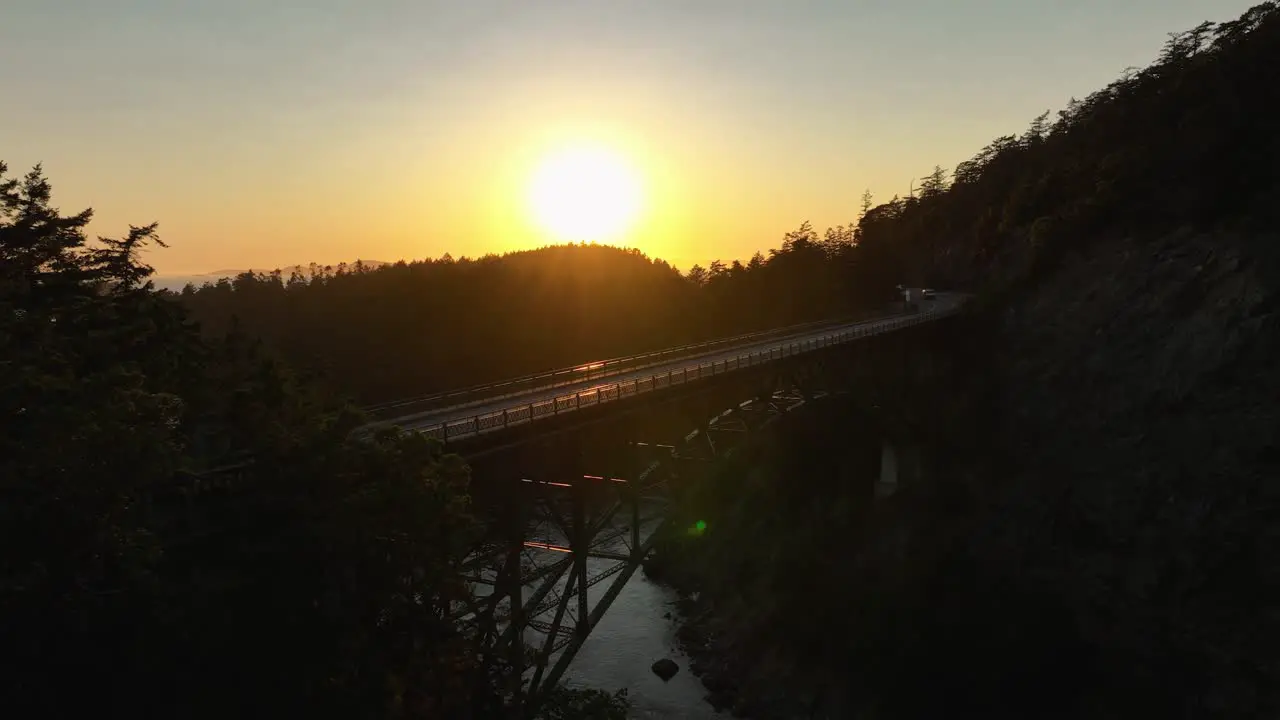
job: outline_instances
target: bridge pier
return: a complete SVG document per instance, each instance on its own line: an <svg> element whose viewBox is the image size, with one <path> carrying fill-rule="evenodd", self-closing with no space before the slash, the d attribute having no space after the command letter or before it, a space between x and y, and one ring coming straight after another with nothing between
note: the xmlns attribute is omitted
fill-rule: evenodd
<svg viewBox="0 0 1280 720"><path fill-rule="evenodd" d="M510 605L510 623L516 629L515 638L508 645L508 661L510 665L509 688L515 707L514 717L519 717L522 713L520 709L522 695L522 680L524 669L524 653L525 649L522 629L526 626L523 614L521 557L523 549L523 528L521 527L519 536L508 543L508 551L506 560L507 570L507 593Z"/></svg>
<svg viewBox="0 0 1280 720"><path fill-rule="evenodd" d="M882 442L880 456L879 471L875 488L875 498L880 499L891 497L905 487L919 479L921 471L921 453L917 444L906 442L896 443L886 439Z"/></svg>
<svg viewBox="0 0 1280 720"><path fill-rule="evenodd" d="M584 482L583 478L575 478L572 490L572 538L570 542L570 550L573 556L574 570L579 589L578 598L578 608L575 629L580 637L585 638L590 629L588 623L589 613L587 583L587 560L591 539L586 520L586 502Z"/></svg>
<svg viewBox="0 0 1280 720"><path fill-rule="evenodd" d="M898 472L897 449L893 444L886 440L882 444L880 457L879 472L875 490L876 499L890 497L898 491Z"/></svg>
<svg viewBox="0 0 1280 720"><path fill-rule="evenodd" d="M644 560L640 553L641 548L640 527L641 523L640 506L641 499L640 492L640 482L633 480L626 491L631 503L631 561L638 563Z"/></svg>

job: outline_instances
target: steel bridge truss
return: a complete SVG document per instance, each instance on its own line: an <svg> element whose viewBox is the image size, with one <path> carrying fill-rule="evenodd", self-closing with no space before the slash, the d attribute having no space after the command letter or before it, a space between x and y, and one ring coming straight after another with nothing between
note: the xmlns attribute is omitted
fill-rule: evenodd
<svg viewBox="0 0 1280 720"><path fill-rule="evenodd" d="M629 442L632 465L641 469L630 478L606 473L566 478L522 478L519 495L506 504L510 512L495 525L495 534L480 545L464 564L464 578L473 586L473 597L456 610L455 617L480 638L484 651L482 673L500 662L506 664L511 684L508 691L523 713L532 714L548 692L558 684L581 647L657 542L666 523L664 509L676 488L673 481L734 452L753 434L819 394L789 390L773 392L727 409L672 444Z"/></svg>

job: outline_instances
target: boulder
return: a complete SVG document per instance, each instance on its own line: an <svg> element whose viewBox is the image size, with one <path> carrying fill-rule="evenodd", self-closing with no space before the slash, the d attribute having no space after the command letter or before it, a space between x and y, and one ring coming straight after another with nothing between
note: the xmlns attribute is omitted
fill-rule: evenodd
<svg viewBox="0 0 1280 720"><path fill-rule="evenodd" d="M669 680L676 675L679 670L679 666L672 660L667 658L663 658L653 663L651 667L652 672L665 682Z"/></svg>

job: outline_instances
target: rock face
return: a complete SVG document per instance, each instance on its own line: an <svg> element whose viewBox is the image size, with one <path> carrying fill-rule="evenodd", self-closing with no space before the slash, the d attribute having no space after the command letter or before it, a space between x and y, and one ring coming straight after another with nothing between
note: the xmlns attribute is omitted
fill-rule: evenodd
<svg viewBox="0 0 1280 720"><path fill-rule="evenodd" d="M855 452L819 434L826 427L850 427L839 398L790 415L761 439L774 444L710 489L705 505L719 508L716 537L672 537L660 575L683 590L678 637L713 706L762 719L817 711L829 717L855 717L869 697L894 707L896 716L1038 717L1050 703L1059 718L1142 716L1257 717L1280 704L1280 670L1256 638L1277 636L1280 616L1249 600L1280 584L1280 535L1262 510L1280 507L1280 404L1280 234L1270 231L1224 229L1099 242L1063 259L1050 275L956 325L945 353L960 375L954 383L924 384L897 402L933 408L916 427L946 443L924 446L932 458L916 491L862 515L839 488L856 487L834 463ZM791 568L795 561L754 540L776 536L824 569L822 584L840 591L828 605ZM828 489L781 503L793 465L812 458L833 464L805 474ZM860 544L830 545L837 528L857 529Z"/></svg>
<svg viewBox="0 0 1280 720"><path fill-rule="evenodd" d="M668 681L678 673L679 667L675 662L667 658L663 658L653 663L651 667L652 672L665 682Z"/></svg>

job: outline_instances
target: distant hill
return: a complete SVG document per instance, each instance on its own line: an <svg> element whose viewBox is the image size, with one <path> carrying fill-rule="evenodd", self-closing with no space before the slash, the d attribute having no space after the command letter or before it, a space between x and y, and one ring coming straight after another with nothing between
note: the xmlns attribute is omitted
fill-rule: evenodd
<svg viewBox="0 0 1280 720"><path fill-rule="evenodd" d="M266 346L298 368L322 374L342 393L368 404L442 391L586 362L849 313L872 282L853 283L852 242L819 245L819 235L808 226L787 236L779 249L744 264L718 262L685 278L667 263L634 250L598 245L561 245L472 259L447 257L385 266L367 273L326 274L318 281L285 284L252 280L232 288L203 288L183 299L192 317L210 337L220 337L234 326L261 339Z"/></svg>
<svg viewBox="0 0 1280 720"><path fill-rule="evenodd" d="M267 274L279 269L283 276L288 278L294 271L308 276L310 269L310 264L306 265L297 265L275 268L221 269L202 274L172 275L157 275L152 278L157 288L172 290L176 292L182 290L185 285L192 284L199 287L205 283L214 283L223 278L233 278L246 272L261 273ZM372 269L391 264L385 261L371 260L357 260L366 267ZM325 267L318 263L316 267ZM336 263L328 267L337 267ZM348 265L354 265L354 261Z"/></svg>

